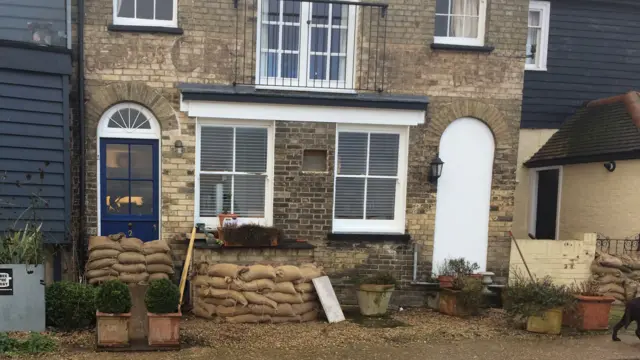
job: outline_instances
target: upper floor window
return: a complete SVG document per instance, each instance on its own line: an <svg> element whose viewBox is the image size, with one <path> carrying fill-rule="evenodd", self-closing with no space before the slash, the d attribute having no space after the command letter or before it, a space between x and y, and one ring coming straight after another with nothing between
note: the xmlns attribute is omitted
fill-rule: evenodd
<svg viewBox="0 0 640 360"><path fill-rule="evenodd" d="M293 0L259 0L257 50L259 54L256 69L256 84L272 86L344 89L354 89L354 62L356 6L342 3L316 3Z"/></svg>
<svg viewBox="0 0 640 360"><path fill-rule="evenodd" d="M546 70L548 42L550 9L550 2L546 1L531 1L529 6L528 25L528 34L526 48L526 64L525 68L528 70Z"/></svg>
<svg viewBox="0 0 640 360"><path fill-rule="evenodd" d="M177 0L114 0L113 21L114 25L158 26L163 27L177 27Z"/></svg>
<svg viewBox="0 0 640 360"><path fill-rule="evenodd" d="M439 43L457 45L484 46L484 39L486 16L486 0L436 0L435 32L434 42Z"/></svg>

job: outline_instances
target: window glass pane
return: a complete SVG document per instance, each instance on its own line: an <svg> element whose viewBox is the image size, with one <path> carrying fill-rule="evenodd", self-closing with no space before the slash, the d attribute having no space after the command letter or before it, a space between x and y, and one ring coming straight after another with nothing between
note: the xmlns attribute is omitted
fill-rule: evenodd
<svg viewBox="0 0 640 360"><path fill-rule="evenodd" d="M250 172L261 173L266 172L267 152L267 128L244 128L238 127L236 130L236 172Z"/></svg>
<svg viewBox="0 0 640 360"><path fill-rule="evenodd" d="M282 62L281 77L286 78L292 78L294 79L298 77L298 54L282 54Z"/></svg>
<svg viewBox="0 0 640 360"><path fill-rule="evenodd" d="M529 11L528 25L530 26L534 26L535 27L540 26L540 15L541 15L539 11Z"/></svg>
<svg viewBox="0 0 640 360"><path fill-rule="evenodd" d="M338 137L338 156L337 173L341 175L365 175L366 171L367 148L368 134L366 133L339 132Z"/></svg>
<svg viewBox="0 0 640 360"><path fill-rule="evenodd" d="M277 53L271 53L263 52L261 56L261 76L272 77L277 76Z"/></svg>
<svg viewBox="0 0 640 360"><path fill-rule="evenodd" d="M332 56L330 66L330 80L339 81L345 81L346 73L346 57Z"/></svg>
<svg viewBox="0 0 640 360"><path fill-rule="evenodd" d="M364 192L365 178L352 178L336 177L335 200L335 218L340 219L364 219Z"/></svg>
<svg viewBox="0 0 640 360"><path fill-rule="evenodd" d="M327 57L322 55L311 55L309 61L309 78L313 80L326 80L326 63Z"/></svg>
<svg viewBox="0 0 640 360"><path fill-rule="evenodd" d="M129 118L128 124L129 123L130 124L130 128L136 128L137 126L142 124L146 118L137 110L136 109L128 108L126 112Z"/></svg>
<svg viewBox="0 0 640 360"><path fill-rule="evenodd" d="M266 20L269 21L279 21L280 17L280 4L278 0L264 0L263 5L263 11L266 16L262 18Z"/></svg>
<svg viewBox="0 0 640 360"><path fill-rule="evenodd" d="M123 17L132 18L135 16L134 9L135 4L135 0L119 0L118 3L117 16L119 17Z"/></svg>
<svg viewBox="0 0 640 360"><path fill-rule="evenodd" d="M329 10L329 4L325 3L312 3L312 24L328 24Z"/></svg>
<svg viewBox="0 0 640 360"><path fill-rule="evenodd" d="M201 131L200 147L201 155L201 169L205 171L232 171L233 149L233 128L229 127L222 127L202 126Z"/></svg>
<svg viewBox="0 0 640 360"><path fill-rule="evenodd" d="M348 17L348 6L346 5L333 4L332 7L332 25L347 25Z"/></svg>
<svg viewBox="0 0 640 360"><path fill-rule="evenodd" d="M153 19L154 17L154 0L136 0L136 18L141 19Z"/></svg>
<svg viewBox="0 0 640 360"><path fill-rule="evenodd" d="M448 36L448 27L449 17L447 16L436 15L435 22L435 36L440 36L444 37Z"/></svg>
<svg viewBox="0 0 640 360"><path fill-rule="evenodd" d="M255 217L260 218L264 217L265 192L266 180L266 176L258 175L235 175L233 212L241 217Z"/></svg>
<svg viewBox="0 0 640 360"><path fill-rule="evenodd" d="M109 214L129 214L129 181L119 180L107 180L106 188L105 205Z"/></svg>
<svg viewBox="0 0 640 360"><path fill-rule="evenodd" d="M173 0L156 0L156 11L155 18L158 20L173 20Z"/></svg>
<svg viewBox="0 0 640 360"><path fill-rule="evenodd" d="M131 215L153 215L153 204L154 200L153 193L153 181L131 181Z"/></svg>
<svg viewBox="0 0 640 360"><path fill-rule="evenodd" d="M150 145L131 145L131 178L138 179L153 179L153 147Z"/></svg>
<svg viewBox="0 0 640 360"><path fill-rule="evenodd" d="M528 33L526 48L526 64L536 64L538 57L538 47L541 30L537 28L529 28Z"/></svg>
<svg viewBox="0 0 640 360"><path fill-rule="evenodd" d="M479 16L479 0L453 0L455 5L455 2L462 2L463 14L471 16Z"/></svg>
<svg viewBox="0 0 640 360"><path fill-rule="evenodd" d="M478 17L462 16L450 16L449 32L449 36L454 37L461 37L476 38L478 33Z"/></svg>
<svg viewBox="0 0 640 360"><path fill-rule="evenodd" d="M398 162L399 140L399 134L379 134L373 133L370 135L369 164L369 175L384 176L398 176Z"/></svg>
<svg viewBox="0 0 640 360"><path fill-rule="evenodd" d="M106 178L128 178L129 160L128 145L124 144L106 144Z"/></svg>
<svg viewBox="0 0 640 360"><path fill-rule="evenodd" d="M326 52L327 50L328 32L328 28L319 28L313 27L311 29L310 50L316 52Z"/></svg>
<svg viewBox="0 0 640 360"><path fill-rule="evenodd" d="M331 38L331 53L346 53L347 41L347 29L332 29Z"/></svg>
<svg viewBox="0 0 640 360"><path fill-rule="evenodd" d="M128 128L128 123L122 116L120 111L116 111L111 117L112 122L111 120L109 124L110 125L115 125L110 127L124 128Z"/></svg>
<svg viewBox="0 0 640 360"><path fill-rule="evenodd" d="M205 217L214 217L225 211L231 212L231 175L214 175L200 174L200 216Z"/></svg>
<svg viewBox="0 0 640 360"><path fill-rule="evenodd" d="M299 50L299 46L300 40L299 35L300 33L299 26L292 26L284 25L283 29L282 50L290 50L295 51Z"/></svg>
<svg viewBox="0 0 640 360"><path fill-rule="evenodd" d="M367 178L367 192L366 219L379 220L394 220L395 200L397 181L396 179Z"/></svg>
<svg viewBox="0 0 640 360"><path fill-rule="evenodd" d="M449 14L449 0L437 0L436 3L436 14Z"/></svg>
<svg viewBox="0 0 640 360"><path fill-rule="evenodd" d="M279 25L263 25L262 28L262 41L261 39L263 49L278 49L279 35Z"/></svg>
<svg viewBox="0 0 640 360"><path fill-rule="evenodd" d="M285 1L283 5L284 6L283 11L283 22L300 23L300 1Z"/></svg>

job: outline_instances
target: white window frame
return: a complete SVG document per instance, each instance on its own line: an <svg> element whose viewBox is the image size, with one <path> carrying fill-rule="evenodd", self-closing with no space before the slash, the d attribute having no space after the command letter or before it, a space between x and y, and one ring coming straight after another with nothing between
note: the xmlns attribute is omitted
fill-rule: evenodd
<svg viewBox="0 0 640 360"><path fill-rule="evenodd" d="M540 18L540 30L541 28L540 42L538 45L537 53L539 54L539 63L529 64L525 64L525 70L542 71L547 71L547 64L548 44L550 20L550 8L551 6L549 1L539 1L531 0L529 7L529 11L539 11L541 15Z"/></svg>
<svg viewBox="0 0 640 360"><path fill-rule="evenodd" d="M439 44L459 45L468 46L484 46L485 35L486 19L487 18L486 14L487 0L479 0L478 29L477 38L456 37L446 36L434 36L434 43Z"/></svg>
<svg viewBox="0 0 640 360"><path fill-rule="evenodd" d="M177 14L178 0L173 0L173 19L171 20L140 19L137 18L119 17L117 13L118 5L118 0L113 0L113 24L116 25L143 26L168 27L177 27ZM134 11L136 11L136 5L134 2ZM154 1L154 8L155 6L155 0ZM154 12L155 14L155 7Z"/></svg>
<svg viewBox="0 0 640 360"><path fill-rule="evenodd" d="M337 124L334 163L334 189L333 210L332 231L338 233L382 233L405 234L405 229L407 175L408 167L408 146L409 126L385 126L363 125L349 125ZM338 176L338 158L339 146L338 141L340 132L359 132L393 134L399 134L398 165L398 180L396 188L394 215L394 220L339 219L336 219L335 212L336 180ZM340 177L365 177L365 175L343 175ZM366 209L366 192L364 206Z"/></svg>
<svg viewBox="0 0 640 360"><path fill-rule="evenodd" d="M549 166L547 167L543 167L530 169L529 177L530 187L530 199L529 216L528 233L535 235L537 216L537 210L538 184L539 178L538 173L539 171L559 169L558 178L557 203L556 226L555 240L559 240L560 224L561 203L562 197L563 175L563 166Z"/></svg>
<svg viewBox="0 0 640 360"><path fill-rule="evenodd" d="M262 24L276 25L289 24L282 21L284 1L280 1L280 18L278 22L262 20L262 6L263 0L257 0L258 4L257 14L256 51L256 67L255 72L256 88L263 89L295 90L333 92L341 92L354 93L354 80L355 42L357 23L357 10L356 5L359 1L351 0L345 0L354 3L354 5L342 4L348 7L348 13L346 55L346 68L345 81L309 79L309 69L308 62L311 55L309 48L311 33L307 24L310 20L309 15L312 2L300 2L300 32L299 37L300 41L298 53L298 79L262 76L261 72L262 35ZM330 52L327 56L327 73L329 76L330 57L335 54ZM327 43L330 51L331 43L331 31L328 31ZM284 50L277 50L278 54L294 51ZM280 31L279 43L282 44L282 31Z"/></svg>
<svg viewBox="0 0 640 360"><path fill-rule="evenodd" d="M208 227L216 228L220 225L218 216L212 217L200 217L200 174L214 174L218 175L222 174L235 175L249 174L251 173L211 171L201 171L201 131L202 127L210 126L214 127L251 128L267 128L267 154L264 214L264 218L241 218L248 223L253 223L265 226L272 226L273 222L273 199L274 159L275 123L273 122L242 120L235 120L227 121L215 119L201 118L196 118L196 156L194 206L195 213L194 218L194 224L203 223Z"/></svg>

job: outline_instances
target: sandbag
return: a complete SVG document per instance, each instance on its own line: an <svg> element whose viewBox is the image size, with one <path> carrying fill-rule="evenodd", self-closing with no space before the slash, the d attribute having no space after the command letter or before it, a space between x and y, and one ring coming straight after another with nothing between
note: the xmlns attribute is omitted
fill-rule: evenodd
<svg viewBox="0 0 640 360"><path fill-rule="evenodd" d="M149 278L149 274L145 272L141 273L120 273L119 278L122 282L127 283L131 283L135 284L145 282L147 282Z"/></svg>
<svg viewBox="0 0 640 360"><path fill-rule="evenodd" d="M93 261L108 258L117 258L118 256L121 252L117 250L109 249L103 249L101 250L94 250L90 252L89 251L89 256L88 260Z"/></svg>
<svg viewBox="0 0 640 360"><path fill-rule="evenodd" d="M90 270L86 272L86 277L90 279L95 278L107 276L117 276L119 275L117 271L113 269L109 268L106 268L102 269Z"/></svg>
<svg viewBox="0 0 640 360"><path fill-rule="evenodd" d="M105 276L101 277L98 277L89 279L89 284L98 284L106 281L113 280L117 279L119 277L115 276Z"/></svg>
<svg viewBox="0 0 640 360"><path fill-rule="evenodd" d="M255 292L242 292L243 295L249 303L266 305L270 306L275 309L277 308L277 304L275 301L268 298L265 295L259 294Z"/></svg>
<svg viewBox="0 0 640 360"><path fill-rule="evenodd" d="M130 238L124 238L120 240L120 244L124 250L124 251L137 252L142 252L143 241L137 238L132 237Z"/></svg>
<svg viewBox="0 0 640 360"><path fill-rule="evenodd" d="M236 278L240 269L239 265L231 264L213 264L209 266L207 272L209 276L216 277L225 277Z"/></svg>
<svg viewBox="0 0 640 360"><path fill-rule="evenodd" d="M209 319L212 319L214 314L216 314L216 306L211 304L209 304L197 298L196 298L194 302L194 306L193 313L197 316Z"/></svg>
<svg viewBox="0 0 640 360"><path fill-rule="evenodd" d="M111 267L119 273L141 273L146 271L146 267L145 264L124 264L116 263Z"/></svg>
<svg viewBox="0 0 640 360"><path fill-rule="evenodd" d="M139 253L135 252L123 252L118 255L118 262L121 264L145 264L145 256Z"/></svg>
<svg viewBox="0 0 640 360"><path fill-rule="evenodd" d="M211 297L210 292L210 288L207 286L196 286L195 291L195 293L197 297L206 298Z"/></svg>
<svg viewBox="0 0 640 360"><path fill-rule="evenodd" d="M91 261L87 264L87 270L108 269L110 269L113 265L117 263L117 259L115 258L105 258L103 259L102 259Z"/></svg>
<svg viewBox="0 0 640 360"><path fill-rule="evenodd" d="M276 314L280 316L292 316L296 315L293 309L292 304L286 304L282 303L284 304L278 304L276 310Z"/></svg>
<svg viewBox="0 0 640 360"><path fill-rule="evenodd" d="M624 283L624 292L626 300L628 301L636 297L639 285L636 281L629 280Z"/></svg>
<svg viewBox="0 0 640 360"><path fill-rule="evenodd" d="M601 266L597 261L598 260L594 260L591 265L590 268L591 272L594 274L604 275L607 274L613 275L618 277L622 276L622 272L619 269Z"/></svg>
<svg viewBox="0 0 640 360"><path fill-rule="evenodd" d="M630 279L636 280L640 280L640 270L635 270L628 274L627 273L627 277Z"/></svg>
<svg viewBox="0 0 640 360"><path fill-rule="evenodd" d="M273 290L276 284L271 280L267 279L262 279L254 280L249 282L245 282L239 279L235 279L232 284L232 289L242 291L265 292L269 292Z"/></svg>
<svg viewBox="0 0 640 360"><path fill-rule="evenodd" d="M597 276L599 277L594 277L593 280L597 282L599 284L606 284L611 283L622 284L625 280L621 277L617 277L613 275L610 275L606 274L608 275Z"/></svg>
<svg viewBox="0 0 640 360"><path fill-rule="evenodd" d="M305 302L310 301L317 300L317 294L314 292L310 293L304 293L300 294L301 297L304 303Z"/></svg>
<svg viewBox="0 0 640 360"><path fill-rule="evenodd" d="M111 240L114 241L120 241L121 239L126 237L124 233L120 232L120 233L108 235L107 237Z"/></svg>
<svg viewBox="0 0 640 360"><path fill-rule="evenodd" d="M225 317L243 315L251 313L250 309L248 307L242 306L229 306L231 307L223 306L217 306L216 309L216 314L219 316Z"/></svg>
<svg viewBox="0 0 640 360"><path fill-rule="evenodd" d="M232 306L236 306L237 302L233 299L227 298L229 299L221 299L209 297L205 297L207 298L201 298L205 303L212 304L218 306L228 306L226 307Z"/></svg>
<svg viewBox="0 0 640 360"><path fill-rule="evenodd" d="M155 241L151 241L143 243L142 248L142 253L145 255L149 255L157 253L166 253L170 252L170 248L166 241L164 240L153 240Z"/></svg>
<svg viewBox="0 0 640 360"><path fill-rule="evenodd" d="M617 284L613 283L608 283L610 284L604 284L600 286L599 287L599 292L602 293L608 293L613 292L621 294L624 296L625 292L624 288L621 286Z"/></svg>
<svg viewBox="0 0 640 360"><path fill-rule="evenodd" d="M299 268L295 266L289 265L284 265L275 268L276 276L275 282L277 283L286 282L290 282L298 280L302 278L302 275Z"/></svg>
<svg viewBox="0 0 640 360"><path fill-rule="evenodd" d="M230 323L251 323L270 322L270 318L271 319L269 315L262 315L246 314L244 315L225 317L225 320Z"/></svg>
<svg viewBox="0 0 640 360"><path fill-rule="evenodd" d="M193 277L190 282L192 286L208 286L208 276L198 275L194 277Z"/></svg>
<svg viewBox="0 0 640 360"><path fill-rule="evenodd" d="M92 236L89 238L88 249L89 252L96 250L116 250L120 252L123 251L122 247L119 242L112 240L105 236Z"/></svg>
<svg viewBox="0 0 640 360"><path fill-rule="evenodd" d="M150 282L154 280L169 279L170 279L170 276L168 274L164 273L151 273L153 274L149 274L149 276L148 281Z"/></svg>
<svg viewBox="0 0 640 360"><path fill-rule="evenodd" d="M293 315L295 316L271 316L271 323L282 323L297 322L301 322L301 317L297 315Z"/></svg>
<svg viewBox="0 0 640 360"><path fill-rule="evenodd" d="M313 279L323 276L324 274L322 270L314 266L307 266L305 267L301 267L300 270L302 277L301 279L294 281L294 284L299 284L307 282L309 282Z"/></svg>
<svg viewBox="0 0 640 360"><path fill-rule="evenodd" d="M212 297L224 299L230 298L235 300L238 303L245 306L249 303L243 294L237 291L231 290L225 290L213 288L210 287L208 290L209 297Z"/></svg>
<svg viewBox="0 0 640 360"><path fill-rule="evenodd" d="M252 314L259 315L270 315L272 316L277 314L277 309L272 307L268 305L256 304L250 304L249 303L248 308Z"/></svg>
<svg viewBox="0 0 640 360"><path fill-rule="evenodd" d="M164 264L147 264L146 270L150 273L163 273L171 275L174 274L174 270L173 266L168 265Z"/></svg>
<svg viewBox="0 0 640 360"><path fill-rule="evenodd" d="M301 296L298 294L292 295L294 294L289 294L277 292L270 292L263 295L266 297L278 303L300 304L304 302Z"/></svg>
<svg viewBox="0 0 640 360"><path fill-rule="evenodd" d="M230 289L238 291L239 290L231 287L232 279L228 277L224 278L220 277L212 277L206 276L205 279L206 283L211 287L221 289Z"/></svg>
<svg viewBox="0 0 640 360"><path fill-rule="evenodd" d="M615 298L615 299L624 303L626 300L624 295L620 293L615 292L611 292L609 293L603 293L604 296L609 296Z"/></svg>
<svg viewBox="0 0 640 360"><path fill-rule="evenodd" d="M290 294L294 295L297 293L295 288L292 282L279 282L281 283L276 283L274 288L271 290L273 291Z"/></svg>
<svg viewBox="0 0 640 360"><path fill-rule="evenodd" d="M632 270L640 270L640 259L634 256L627 255L625 254L626 255L621 255L620 258L623 262L624 266Z"/></svg>
<svg viewBox="0 0 640 360"><path fill-rule="evenodd" d="M238 278L246 282L249 282L254 280L265 279L276 280L276 275L275 270L272 266L266 265L252 265L248 267L241 268L238 273Z"/></svg>
<svg viewBox="0 0 640 360"><path fill-rule="evenodd" d="M300 293L304 293L313 292L315 291L315 287L314 287L313 283L309 282L307 283L297 284L294 286L296 291Z"/></svg>
<svg viewBox="0 0 640 360"><path fill-rule="evenodd" d="M201 262L195 266L196 271L195 271L197 275L207 275L208 271L209 265L207 262Z"/></svg>
<svg viewBox="0 0 640 360"><path fill-rule="evenodd" d="M303 322L314 321L318 319L318 314L319 314L317 310L312 310L312 311L305 313L301 314L300 317L301 318L300 321Z"/></svg>
<svg viewBox="0 0 640 360"><path fill-rule="evenodd" d="M164 264L169 266L173 266L173 262L170 255L169 254L161 253L157 253L153 254L144 256L147 265L154 264Z"/></svg>
<svg viewBox="0 0 640 360"><path fill-rule="evenodd" d="M318 308L318 303L314 301L310 301L300 304L293 304L291 305L293 313L293 314L298 315L306 313Z"/></svg>
<svg viewBox="0 0 640 360"><path fill-rule="evenodd" d="M598 263L602 266L607 267L611 267L618 268L622 266L623 266L623 261L620 259L614 256L604 253L598 252L597 250L595 258Z"/></svg>

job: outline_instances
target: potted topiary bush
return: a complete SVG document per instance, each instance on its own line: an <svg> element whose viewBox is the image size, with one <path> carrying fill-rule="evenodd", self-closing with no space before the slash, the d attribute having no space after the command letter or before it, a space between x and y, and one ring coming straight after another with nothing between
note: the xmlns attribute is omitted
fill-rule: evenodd
<svg viewBox="0 0 640 360"><path fill-rule="evenodd" d="M159 279L150 282L145 297L145 302L148 313L148 344L151 346L179 346L180 342L179 336L181 313L179 309L180 293L177 286L167 279Z"/></svg>
<svg viewBox="0 0 640 360"><path fill-rule="evenodd" d="M98 346L103 347L125 347L129 345L129 323L131 315L130 311L132 306L131 294L127 285L119 280L110 280L101 284L98 289L96 296L96 309Z"/></svg>
<svg viewBox="0 0 640 360"><path fill-rule="evenodd" d="M569 290L564 286L554 284L549 276L542 279L524 279L520 274L512 274L510 283L503 291L503 301L504 307L508 314L516 321L526 322L526 329L531 332L551 334L560 334L562 325L562 313L564 308L572 304L573 298Z"/></svg>
<svg viewBox="0 0 640 360"><path fill-rule="evenodd" d="M583 331L604 330L608 330L609 320L609 315L614 298L609 296L603 296L599 290L600 287L598 282L591 280L586 280L578 284L572 284L570 291L574 299L573 306L567 307L563 313L563 324Z"/></svg>
<svg viewBox="0 0 640 360"><path fill-rule="evenodd" d="M481 276L473 273L479 269L479 265L476 263L471 263L463 258L458 258L456 259L445 259L443 263L438 268L438 281L440 285L440 288L453 288L453 282L456 277L467 276L480 278Z"/></svg>
<svg viewBox="0 0 640 360"><path fill-rule="evenodd" d="M389 272L381 272L370 277L361 279L357 282L357 298L361 314L367 316L378 316L386 314L391 296L397 284L396 280Z"/></svg>
<svg viewBox="0 0 640 360"><path fill-rule="evenodd" d="M483 286L481 280L474 277L464 276L458 276L453 281L452 288L445 288L441 289L439 300L439 311L447 315L463 317L471 315L477 315L484 303Z"/></svg>

